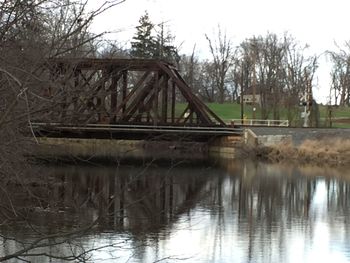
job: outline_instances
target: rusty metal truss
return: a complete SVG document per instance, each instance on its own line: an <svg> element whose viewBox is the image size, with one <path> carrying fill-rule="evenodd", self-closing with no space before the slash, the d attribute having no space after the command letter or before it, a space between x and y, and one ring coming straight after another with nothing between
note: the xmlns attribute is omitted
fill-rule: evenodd
<svg viewBox="0 0 350 263"><path fill-rule="evenodd" d="M49 69L50 87L45 91L45 95L53 101L52 107L46 114L46 121L59 123L82 124L126 124L162 126L225 126L224 122L197 97L193 93L175 67L163 61L146 59L55 59L48 61L46 68Z"/></svg>

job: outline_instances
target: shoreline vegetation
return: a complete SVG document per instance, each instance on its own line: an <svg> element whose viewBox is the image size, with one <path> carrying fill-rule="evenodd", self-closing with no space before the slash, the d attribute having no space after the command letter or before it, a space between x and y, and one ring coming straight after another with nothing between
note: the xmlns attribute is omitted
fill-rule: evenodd
<svg viewBox="0 0 350 263"><path fill-rule="evenodd" d="M262 145L258 145L254 148L249 146L249 150L256 158L272 162L296 162L303 165L307 164L310 165L319 165L342 166L350 166L350 139L334 138L324 138L322 139L307 139L299 145L295 145L291 142L283 142L268 146Z"/></svg>

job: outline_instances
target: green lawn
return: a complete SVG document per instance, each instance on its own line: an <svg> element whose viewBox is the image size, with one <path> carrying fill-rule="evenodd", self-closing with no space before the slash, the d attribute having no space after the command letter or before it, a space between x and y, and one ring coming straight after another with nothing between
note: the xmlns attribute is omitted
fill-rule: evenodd
<svg viewBox="0 0 350 263"><path fill-rule="evenodd" d="M236 103L226 103L222 104L216 103L206 103L206 105L222 119L224 120L239 119L241 118L241 105ZM177 114L181 114L184 110L187 105L187 103L177 103L176 106L176 112ZM244 105L244 109L246 118L251 118L252 116L252 107L248 105ZM260 112L258 108L257 110L256 117L259 118L260 114Z"/></svg>
<svg viewBox="0 0 350 263"><path fill-rule="evenodd" d="M332 126L334 128L350 128L350 124L347 124L343 123L345 124L341 123L333 123Z"/></svg>
<svg viewBox="0 0 350 263"><path fill-rule="evenodd" d="M241 105L236 103L227 103L223 104L213 103L207 103L208 107L213 111L221 118L224 120L239 119L241 118Z"/></svg>
<svg viewBox="0 0 350 263"><path fill-rule="evenodd" d="M241 105L236 103L226 103L222 104L216 103L207 103L208 107L213 111L221 118L225 121L228 121L232 119L241 119ZM350 118L350 108L345 107L332 108L332 118L336 119L337 118ZM321 125L327 117L328 111L327 106L319 106L320 111ZM244 105L244 116L248 119L252 118L252 106L248 105ZM179 103L176 107L176 112L182 112L185 108L187 104L183 103ZM350 123L348 124L337 123L333 123L333 127L346 128L350 128ZM281 119L287 119L286 113L282 108L281 113ZM257 108L256 113L256 119L260 119L261 114L259 108ZM300 113L302 110L300 107Z"/></svg>
<svg viewBox="0 0 350 263"><path fill-rule="evenodd" d="M333 107L332 110L332 116L336 118L350 118L350 108L344 107ZM320 110L321 116L326 116L328 111L328 107L326 106L320 106Z"/></svg>

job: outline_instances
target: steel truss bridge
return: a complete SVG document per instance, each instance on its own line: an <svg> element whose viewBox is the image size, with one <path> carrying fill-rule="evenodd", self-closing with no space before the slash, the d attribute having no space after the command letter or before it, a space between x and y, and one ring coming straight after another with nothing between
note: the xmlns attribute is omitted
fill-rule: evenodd
<svg viewBox="0 0 350 263"><path fill-rule="evenodd" d="M146 137L150 135L170 137L175 136L205 137L229 135L238 135L241 131L233 127L229 127L195 95L174 66L163 61L150 59L98 59L94 58L72 59L50 59L45 66L46 72L50 80L50 85L44 89L44 96L51 101L52 106L35 118L33 129L37 135L42 136L83 137L87 138L100 137L122 138L127 137Z"/></svg>

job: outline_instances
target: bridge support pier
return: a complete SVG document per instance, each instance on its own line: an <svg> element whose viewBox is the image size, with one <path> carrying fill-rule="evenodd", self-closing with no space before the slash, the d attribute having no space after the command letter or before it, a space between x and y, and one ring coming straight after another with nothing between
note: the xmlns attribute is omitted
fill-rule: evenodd
<svg viewBox="0 0 350 263"><path fill-rule="evenodd" d="M226 158L234 158L238 156L242 147L243 144L242 137L238 136L223 136L221 137L215 138L213 141L209 142L208 146L208 150L209 156L213 157Z"/></svg>

